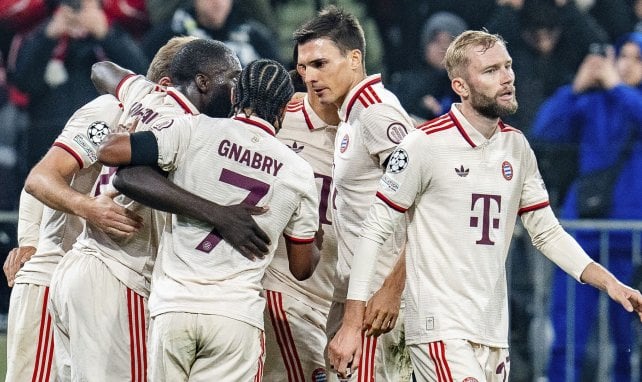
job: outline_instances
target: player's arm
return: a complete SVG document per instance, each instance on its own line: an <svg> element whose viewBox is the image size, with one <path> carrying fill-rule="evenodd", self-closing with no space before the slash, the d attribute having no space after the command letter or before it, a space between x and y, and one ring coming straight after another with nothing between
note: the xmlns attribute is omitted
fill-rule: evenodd
<svg viewBox="0 0 642 382"><path fill-rule="evenodd" d="M288 256L289 266L290 271L297 280L302 281L311 277L319 261L320 257L319 250L315 242L302 243L293 241L287 237L286 238L285 243Z"/></svg>
<svg viewBox="0 0 642 382"><path fill-rule="evenodd" d="M395 327L399 313L401 301L401 297L405 287L406 267L405 251L402 251L390 274L385 279L380 289L376 291L367 303L364 321L364 327L366 336L377 336L390 331Z"/></svg>
<svg viewBox="0 0 642 382"><path fill-rule="evenodd" d="M113 195L104 194L96 197L92 197L74 190L70 185L73 176L81 169L77 160L65 150L57 146L53 146L42 159L30 172L25 182L25 190L49 207L84 218L89 223L94 225L113 237L126 238L131 236L141 228L142 218L136 214L113 202Z"/></svg>
<svg viewBox="0 0 642 382"><path fill-rule="evenodd" d="M342 325L329 346L329 359L331 364L340 375L345 376L359 367L359 361L361 353L361 335L363 328L366 305L369 295L369 289L375 270L377 255L381 246L393 232L395 228L405 216L402 212L392 209L382 200L378 197L370 209L362 230L362 234L359 240L352 263L349 286ZM405 265L405 262L396 264L395 268Z"/></svg>
<svg viewBox="0 0 642 382"><path fill-rule="evenodd" d="M268 209L244 204L221 206L187 191L168 180L157 167L158 157L158 144L153 132L145 131L132 133L112 134L104 140L98 150L98 161L114 166L131 166L119 168L113 183L116 188L129 197L152 208L195 219L212 225L221 237L247 258L263 257L268 253L269 237L255 222L251 215L263 214Z"/></svg>
<svg viewBox="0 0 642 382"><path fill-rule="evenodd" d="M119 85L125 77L135 74L133 72L109 61L101 61L103 62L98 62L92 65L91 78L92 81L97 90L101 93L107 93L116 96L116 91Z"/></svg>
<svg viewBox="0 0 642 382"><path fill-rule="evenodd" d="M9 287L13 287L15 280L15 276L20 269L33 255L36 251L39 238L39 231L43 210L43 204L31 195L26 193L23 188L20 198L18 224L17 231L18 247L11 250L7 256L4 263L3 268Z"/></svg>
<svg viewBox="0 0 642 382"><path fill-rule="evenodd" d="M550 207L547 207L528 212L522 215L522 220L532 239L534 246L552 261L577 280L591 285L607 293L615 301L619 303L629 312L636 312L642 321L642 296L639 291L625 285L598 263L594 262L585 252L573 237L568 234L559 223Z"/></svg>

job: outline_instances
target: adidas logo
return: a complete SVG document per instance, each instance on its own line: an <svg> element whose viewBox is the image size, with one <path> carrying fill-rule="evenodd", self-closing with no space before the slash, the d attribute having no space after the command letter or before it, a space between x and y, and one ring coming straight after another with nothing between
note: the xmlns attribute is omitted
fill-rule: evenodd
<svg viewBox="0 0 642 382"><path fill-rule="evenodd" d="M301 146L298 145L296 141L294 141L292 145L288 145L295 153L299 153L303 150L305 146L301 145Z"/></svg>
<svg viewBox="0 0 642 382"><path fill-rule="evenodd" d="M459 169L455 168L455 172L456 172L458 176L462 177L466 177L469 173L469 169L464 169L464 167L462 164Z"/></svg>

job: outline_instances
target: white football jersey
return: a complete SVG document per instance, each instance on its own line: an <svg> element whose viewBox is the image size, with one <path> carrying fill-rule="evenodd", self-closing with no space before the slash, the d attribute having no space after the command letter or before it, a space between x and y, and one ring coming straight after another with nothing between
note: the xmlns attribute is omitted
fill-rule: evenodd
<svg viewBox="0 0 642 382"><path fill-rule="evenodd" d="M400 212L407 212L411 217L408 227L406 301L406 343L414 344L459 338L494 347L508 347L508 302L505 264L517 215L549 206L547 192L538 170L535 156L523 134L518 130L500 122L493 136L487 139L471 125L453 104L449 113L419 126L407 136L391 156L385 176L381 180L377 194L379 201ZM365 229L364 236L373 238L372 233Z"/></svg>
<svg viewBox="0 0 642 382"><path fill-rule="evenodd" d="M294 278L289 269L288 260L284 239L280 239L274 258L267 269L263 282L265 289L281 292L294 297L299 301L303 301L327 313L330 306L334 287L333 282L336 270L337 250L336 236L332 224L331 178L334 143L336 132L336 126L326 124L313 110L306 95L303 99L299 99L288 104L282 126L276 137L313 167L319 199L319 207L320 225L323 230L323 244L320 254L320 259L313 275L307 280L299 281Z"/></svg>
<svg viewBox="0 0 642 382"><path fill-rule="evenodd" d="M361 227L374 200L379 180L384 173L383 164L389 155L408 132L414 129L413 121L404 110L395 95L383 87L381 76L378 74L367 77L349 92L339 111L341 122L338 128L335 143L333 176L334 224L338 245L337 277L334 296L335 300L341 302L345 300L353 255L353 251L356 247ZM399 227L394 235L381 248L382 253L391 254L395 256L380 256L372 292L377 290L391 270L405 242L405 227Z"/></svg>
<svg viewBox="0 0 642 382"><path fill-rule="evenodd" d="M309 164L274 137L274 128L264 120L239 114L232 119L215 119L205 116L175 118L166 122L160 122L151 129L157 137L159 152L159 166L170 173L170 179L178 185L195 194L219 204L228 205L243 202L260 206L269 206L269 211L253 218L271 239L270 253L262 259L248 260L213 232L211 226L182 216L172 215L172 223L164 232L156 266L154 270L149 306L152 317L169 312L185 312L220 315L239 320L262 329L265 301L262 295L263 288L261 283L265 270L272 259L280 235L286 235L290 240L306 243L312 242L318 227L318 197L313 172Z"/></svg>
<svg viewBox="0 0 642 382"><path fill-rule="evenodd" d="M132 238L125 240L114 240L99 229L86 225L74 248L98 257L105 263L115 277L137 293L145 297L149 295L151 276L162 230L168 216L166 213L151 209L120 194L113 200L143 217L143 226ZM120 123L126 124L135 118L139 119L137 131L149 130L150 126L161 118L191 114L198 114L198 110L184 95L172 88L165 89L146 80L141 76L128 76L118 85L117 94L123 105L124 110ZM104 166L94 189L95 195L114 189L111 183L117 168Z"/></svg>
<svg viewBox="0 0 642 382"><path fill-rule="evenodd" d="M122 112L122 106L117 99L110 95L103 95L91 101L76 111L68 121L53 145L63 149L77 160L80 168L71 181L70 186L75 190L84 194L89 194L102 166L97 161L97 147L110 130L116 127ZM45 206L43 210L37 251L17 274L16 283L28 283L49 286L52 273L62 257L72 246L82 229L82 219L74 215L55 210Z"/></svg>

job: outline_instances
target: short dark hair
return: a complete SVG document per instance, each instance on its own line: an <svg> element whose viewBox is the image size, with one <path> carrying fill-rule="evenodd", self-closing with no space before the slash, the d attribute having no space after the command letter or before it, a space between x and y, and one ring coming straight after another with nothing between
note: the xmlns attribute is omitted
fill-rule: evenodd
<svg viewBox="0 0 642 382"><path fill-rule="evenodd" d="M300 45L314 39L323 38L327 38L335 43L342 53L355 49L359 49L364 57L366 53L366 43L363 30L358 20L354 15L345 12L332 4L319 12L317 16L307 22L300 27L293 33L293 37L296 44Z"/></svg>
<svg viewBox="0 0 642 382"><path fill-rule="evenodd" d="M257 116L271 123L281 119L283 110L295 92L288 72L281 64L276 61L268 59L260 59L250 62L242 71L234 95L233 112L237 113L245 109L250 109Z"/></svg>
<svg viewBox="0 0 642 382"><path fill-rule="evenodd" d="M210 39L198 39L187 43L178 51L171 64L170 69L170 74L172 81L175 85L185 85L194 79L198 73L209 75L213 75L220 72L224 72L237 65L238 60L235 53L223 43L219 41Z"/></svg>

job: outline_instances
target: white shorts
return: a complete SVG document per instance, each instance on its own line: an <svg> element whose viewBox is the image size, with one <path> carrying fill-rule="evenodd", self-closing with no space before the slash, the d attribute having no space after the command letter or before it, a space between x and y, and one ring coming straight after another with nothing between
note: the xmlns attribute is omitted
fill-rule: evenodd
<svg viewBox="0 0 642 382"><path fill-rule="evenodd" d="M7 366L6 381L37 381L47 382L56 380L54 352L54 342L51 315L47 312L49 288L45 286L30 284L15 284L11 292L8 316L7 337Z"/></svg>
<svg viewBox="0 0 642 382"><path fill-rule="evenodd" d="M49 310L52 315L54 326L55 352L58 374L61 380L114 381L126 381L142 382L147 380L146 331L148 321L147 300L134 292L116 279L103 262L96 257L71 250L63 257L52 277Z"/></svg>
<svg viewBox="0 0 642 382"><path fill-rule="evenodd" d="M401 308L394 329L378 337L363 337L362 352L359 368L350 381L363 382L369 382L373 381L380 382L406 382L411 380L412 370L410 355L405 345L404 326L404 309ZM333 302L329 314L327 324L328 339L332 338L340 328L344 310L344 303ZM329 373L329 381L338 381L335 373Z"/></svg>
<svg viewBox="0 0 642 382"><path fill-rule="evenodd" d="M285 294L265 289L265 295L267 302L265 314L266 359L263 380L269 382L327 381L324 353L327 341L325 328L327 319L327 314L306 304L299 300Z"/></svg>
<svg viewBox="0 0 642 382"><path fill-rule="evenodd" d="M265 353L265 345L263 332L259 328L237 320L218 315L170 312L153 317L150 326L150 382L166 381L170 382L183 381L210 381L261 382Z"/></svg>
<svg viewBox="0 0 642 382"><path fill-rule="evenodd" d="M468 382L503 382L508 381L510 366L509 352L507 348L499 348L482 345L461 339L438 341L426 344L408 345L412 359L415 374L417 382L451 382L455 381Z"/></svg>

